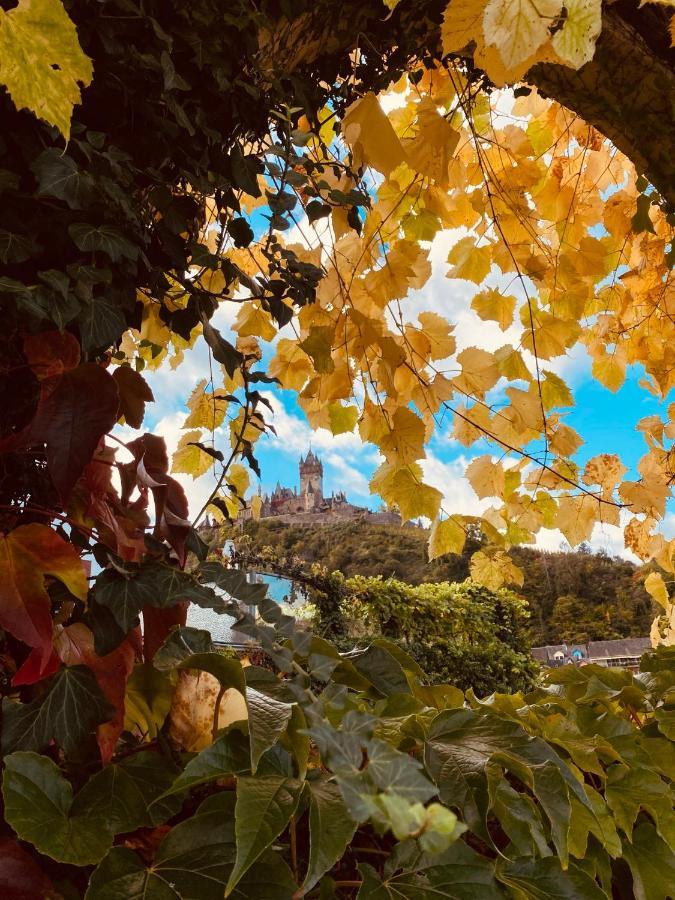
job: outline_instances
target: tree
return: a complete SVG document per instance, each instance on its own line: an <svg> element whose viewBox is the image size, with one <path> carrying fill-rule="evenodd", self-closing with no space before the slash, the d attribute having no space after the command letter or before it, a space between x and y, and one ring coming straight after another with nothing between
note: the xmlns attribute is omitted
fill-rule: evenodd
<svg viewBox="0 0 675 900"><path fill-rule="evenodd" d="M558 526L573 546L587 539L598 519L616 524L627 507L626 544L673 573L672 544L655 530L670 491L672 422L653 417L640 423L649 447L634 481L614 454L600 454L580 469L573 459L581 439L561 418L574 397L550 363L583 341L600 383L617 390L629 363L642 364L651 391L665 397L672 379L672 153L660 137L672 97L664 46L667 11L608 10L600 39L600 2L469 5L452 2L444 15L437 4L342 5L336 26L328 4L278 4L103 1L21 0L0 13L0 192L0 292L3 298L1 463L0 626L3 630L4 878L8 894L61 891L95 900L130 893L183 896L335 894L456 891L458 865L474 894L604 896L627 864L636 896L666 896L673 857L669 799L671 653L666 646L644 660L645 678L593 669L548 677L555 690L480 701L450 685L429 685L422 668L396 645L381 641L348 656L297 626L243 572L212 559L191 523L186 495L169 469L199 477L214 465L217 484L204 507L232 520L245 505L258 440L271 427L267 386L296 390L310 423L342 434L355 428L384 458L370 487L406 519L429 518L431 557L461 552L468 536L486 537L471 558L470 576L493 591L524 578L507 550L547 527ZM468 233L450 249L448 275L476 285L472 309L504 330L519 320L518 346L456 348L453 325L435 310L410 316L403 301L430 278L429 243L438 231L461 227ZM472 460L466 473L479 496L497 500L481 517L447 514L420 466L437 417L448 414L464 447L488 437L491 453ZM146 404L154 400L143 371L180 361L186 348L203 339L210 352L210 370L190 396L187 429L171 462L162 435L141 432ZM200 672L212 689L210 745L189 761L170 741L184 670ZM188 602L232 615L274 666L275 673L217 654L207 633L184 626ZM655 644L672 641L672 606L661 574L647 586L665 610L654 631ZM630 41L630 66L617 48L627 20L663 28L645 42ZM498 83L518 82L527 74L569 109L522 85L504 117ZM228 304L238 310L232 333L221 333L212 317ZM139 432L119 453L111 430L121 420ZM218 728L233 695L246 720ZM402 105L386 114L377 95L392 85ZM311 229L317 240L284 240L292 226ZM489 392L499 384L506 401L498 406Z"/></svg>

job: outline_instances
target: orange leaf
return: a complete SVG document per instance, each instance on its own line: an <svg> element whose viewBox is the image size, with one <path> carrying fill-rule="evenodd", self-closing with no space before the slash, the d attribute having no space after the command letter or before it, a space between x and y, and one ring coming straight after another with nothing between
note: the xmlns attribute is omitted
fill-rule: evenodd
<svg viewBox="0 0 675 900"><path fill-rule="evenodd" d="M0 538L0 626L31 647L39 648L41 659L39 671L44 672L52 653L52 620L50 599L45 586L45 576L49 575L61 581L73 595L84 601L87 595L87 581L82 563L74 547L45 525L31 524L19 527Z"/></svg>

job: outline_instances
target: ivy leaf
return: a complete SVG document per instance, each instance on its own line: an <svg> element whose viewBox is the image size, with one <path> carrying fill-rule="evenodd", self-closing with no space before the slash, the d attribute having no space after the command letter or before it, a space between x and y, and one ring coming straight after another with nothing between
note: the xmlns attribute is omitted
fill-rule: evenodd
<svg viewBox="0 0 675 900"><path fill-rule="evenodd" d="M242 776L237 779L237 791L235 811L236 859L225 890L225 896L231 896L234 888L248 870L287 826L296 809L305 783L278 776L262 776L254 777Z"/></svg>
<svg viewBox="0 0 675 900"><path fill-rule="evenodd" d="M153 665L160 670L167 670L173 668L189 656L196 653L210 653L215 651L210 632L203 629L199 629L187 626L174 629L164 643L157 651L153 658Z"/></svg>
<svg viewBox="0 0 675 900"><path fill-rule="evenodd" d="M72 812L73 798L72 787L51 759L31 752L18 752L6 757L2 788L6 820L20 839L30 842L40 852L60 862L81 866L99 862L111 846L112 838L109 822L104 809L97 815L89 813L77 814Z"/></svg>
<svg viewBox="0 0 675 900"><path fill-rule="evenodd" d="M41 750L53 739L68 753L75 751L86 736L94 731L95 726L112 719L115 711L104 696L91 669L85 666L69 666L61 669L54 677L46 693L27 704L13 704L6 702L3 708L2 748L5 753L18 749Z"/></svg>
<svg viewBox="0 0 675 900"><path fill-rule="evenodd" d="M224 591L232 597L244 604L256 605L267 595L268 585L264 583L252 583L247 581L247 573L241 570L225 568L221 563L213 562L205 562L199 566L199 576L201 581L208 585L212 584L217 588Z"/></svg>
<svg viewBox="0 0 675 900"><path fill-rule="evenodd" d="M573 863L566 871L562 869L559 858L553 856L539 859L528 857L498 864L496 870L498 880L509 887L513 894L526 900L607 900L607 895L589 875Z"/></svg>
<svg viewBox="0 0 675 900"><path fill-rule="evenodd" d="M123 311L115 300L102 294L92 298L78 317L78 321L83 349L87 352L99 349L106 349L117 341L126 328L126 321Z"/></svg>
<svg viewBox="0 0 675 900"><path fill-rule="evenodd" d="M94 590L97 603L110 609L121 628L127 633L137 622L139 614L147 604L159 609L169 608L183 601L193 602L202 607L224 611L225 603L209 588L200 584L190 575L176 568L158 563L153 563L131 569L130 574L126 576L115 569L106 569L97 577Z"/></svg>
<svg viewBox="0 0 675 900"><path fill-rule="evenodd" d="M70 123L73 107L81 101L79 82L86 87L92 81L93 69L91 61L81 49L74 24L67 14L60 0L20 0L18 6L8 12L0 11L0 82L5 83L17 109L28 108L36 115L53 125L68 139L70 135Z"/></svg>
<svg viewBox="0 0 675 900"><path fill-rule="evenodd" d="M319 880L343 855L355 832L357 824L352 818L337 785L326 781L309 782L310 796L309 829L310 835L310 853L307 871L303 884L304 891L308 892Z"/></svg>
<svg viewBox="0 0 675 900"><path fill-rule="evenodd" d="M233 688L245 697L246 693L246 683L241 662L236 658L230 658L218 652L199 652L182 655L179 650L177 641L172 634L169 639L171 643L171 650L163 645L153 659L154 666L161 670L174 669L194 669L207 672L216 678L223 688ZM192 634L192 643L196 642Z"/></svg>
<svg viewBox="0 0 675 900"><path fill-rule="evenodd" d="M154 396L152 391L142 375L129 366L118 366L112 374L118 388L120 405L120 412L127 424L134 428L140 428L144 418L146 402L154 402Z"/></svg>
<svg viewBox="0 0 675 900"><path fill-rule="evenodd" d="M89 779L76 796L73 805L73 812L83 816L95 816L97 811L105 811L107 826L114 834L130 832L142 827L151 827L167 820L179 810L181 802L162 799L180 771L170 760L156 752L142 751L108 765Z"/></svg>
<svg viewBox="0 0 675 900"><path fill-rule="evenodd" d="M52 631L51 602L45 586L45 576L51 576L62 582L74 596L83 601L87 595L87 581L82 563L73 545L66 542L52 528L35 523L18 527L6 535L0 536L0 568L4 574L0 582L0 626L31 647L40 648L43 669L52 654Z"/></svg>
<svg viewBox="0 0 675 900"><path fill-rule="evenodd" d="M114 226L108 225L95 226L87 223L74 223L68 227L68 232L76 245L83 252L103 252L114 262L118 262L124 258L135 260L138 255L138 249L136 245L126 238L122 232Z"/></svg>
<svg viewBox="0 0 675 900"><path fill-rule="evenodd" d="M55 197L62 200L72 209L81 209L87 202L91 189L92 180L78 166L73 158L54 148L50 148L39 155L30 167L38 179L38 195Z"/></svg>
<svg viewBox="0 0 675 900"><path fill-rule="evenodd" d="M200 751L194 758L190 760L183 771L166 791L161 795L160 800L194 787L206 784L228 775L242 775L250 772L250 749L248 739L239 731L233 730L219 736L214 743Z"/></svg>

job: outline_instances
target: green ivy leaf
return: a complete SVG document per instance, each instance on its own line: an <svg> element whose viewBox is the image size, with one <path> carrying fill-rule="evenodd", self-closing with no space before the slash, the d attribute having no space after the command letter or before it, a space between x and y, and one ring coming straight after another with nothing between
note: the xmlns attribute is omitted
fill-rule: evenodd
<svg viewBox="0 0 675 900"><path fill-rule="evenodd" d="M3 703L2 753L9 753L16 749L41 751L53 738L67 754L76 750L88 734L92 733L97 725L110 720L115 711L105 698L91 669L85 666L71 666L63 668L54 676L46 693L27 704Z"/></svg>
<svg viewBox="0 0 675 900"><path fill-rule="evenodd" d="M238 731L233 730L218 737L215 742L201 751L188 763L183 771L168 789L158 799L159 803L166 798L194 787L212 782L227 775L241 775L250 772L250 752L248 739Z"/></svg>
<svg viewBox="0 0 675 900"><path fill-rule="evenodd" d="M108 225L95 226L87 223L75 223L69 226L68 232L79 250L86 252L101 252L106 254L113 262L117 262L124 258L135 260L138 255L138 247L126 238L122 232L114 226Z"/></svg>
<svg viewBox="0 0 675 900"><path fill-rule="evenodd" d="M357 824L351 817L338 787L333 783L326 781L309 781L310 799L309 826L310 840L310 852L308 865L303 887L305 892L309 891L319 880L343 855L355 832Z"/></svg>
<svg viewBox="0 0 675 900"><path fill-rule="evenodd" d="M62 200L72 209L81 209L86 203L91 191L92 180L78 166L73 158L54 148L49 148L39 155L30 166L36 176L38 183L38 196L49 196Z"/></svg>
<svg viewBox="0 0 675 900"><path fill-rule="evenodd" d="M237 783L237 794L235 810L236 861L227 883L225 896L231 896L234 888L253 864L287 826L296 809L305 783L277 776L260 776L258 777L239 777Z"/></svg>
<svg viewBox="0 0 675 900"><path fill-rule="evenodd" d="M573 863L566 871L562 869L559 858L552 856L542 859L524 858L497 865L496 872L498 880L509 887L513 895L522 900L607 900L606 894L593 879Z"/></svg>
<svg viewBox="0 0 675 900"><path fill-rule="evenodd" d="M417 854L416 858L406 859L404 867L393 862L385 867L385 875L381 878L371 866L363 863L359 868L363 876L363 883L357 896L359 900L428 900L442 897L448 900L503 900L505 895L494 879L494 861L481 856L461 841L457 842L447 850L435 856ZM409 852L414 854L414 845L409 844Z"/></svg>
<svg viewBox="0 0 675 900"><path fill-rule="evenodd" d="M73 798L72 786L62 775L56 764L50 758L30 752L16 752L5 758L5 769L3 779L3 792L6 820L20 839L30 842L40 852L60 862L81 866L97 863L106 854L112 843L112 835L106 809L102 808L98 815L88 812L77 814L72 812Z"/></svg>
<svg viewBox="0 0 675 900"><path fill-rule="evenodd" d="M88 352L98 349L105 349L114 344L126 329L126 320L122 309L115 299L103 295L99 295L91 298L78 318L83 351Z"/></svg>
<svg viewBox="0 0 675 900"><path fill-rule="evenodd" d="M142 827L150 827L165 821L177 813L180 807L180 801L159 801L160 795L164 795L180 771L169 759L155 752L142 751L110 764L90 778L76 796L73 807L74 811L83 815L95 815L97 810L104 811L109 828L113 834L130 832Z"/></svg>
<svg viewBox="0 0 675 900"><path fill-rule="evenodd" d="M188 626L174 629L156 653L153 659L153 665L160 670L167 670L173 668L189 656L196 653L210 653L214 651L214 647L210 632Z"/></svg>
<svg viewBox="0 0 675 900"><path fill-rule="evenodd" d="M202 607L225 611L225 602L209 588L200 584L188 574L176 568L157 563L137 567L127 576L114 569L106 569L98 575L95 584L95 598L97 603L111 610L120 626L126 633L137 624L138 616L146 604L159 608L168 608L186 600L193 602Z"/></svg>
<svg viewBox="0 0 675 900"><path fill-rule="evenodd" d="M58 129L68 139L70 135L70 123L73 107L81 101L80 84L89 85L93 74L92 62L81 49L74 24L67 14L60 0L20 0L18 6L8 12L0 11L0 82L6 85L17 109L26 108Z"/></svg>

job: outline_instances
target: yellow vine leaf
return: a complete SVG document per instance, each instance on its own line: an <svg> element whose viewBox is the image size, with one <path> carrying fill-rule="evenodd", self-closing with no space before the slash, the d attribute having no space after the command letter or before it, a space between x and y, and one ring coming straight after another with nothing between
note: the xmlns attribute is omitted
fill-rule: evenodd
<svg viewBox="0 0 675 900"><path fill-rule="evenodd" d="M45 121L55 126L68 140L73 107L81 101L80 85L88 86L92 80L93 70L92 62L81 49L74 23L67 14L61 0L19 0L19 4L8 12L0 11L0 83L5 85L17 109L26 108Z"/></svg>
<svg viewBox="0 0 675 900"><path fill-rule="evenodd" d="M549 39L549 30L560 14L562 7L562 0L497 0L489 0L483 16L483 32L486 47L493 44L497 47L507 69L514 68L534 55Z"/></svg>
<svg viewBox="0 0 675 900"><path fill-rule="evenodd" d="M521 587L523 583L523 573L513 562L506 552L500 549L489 548L474 553L470 562L470 575L473 580L492 590L497 590L505 584L514 584Z"/></svg>
<svg viewBox="0 0 675 900"><path fill-rule="evenodd" d="M563 26L554 35L551 42L554 49L562 61L574 69L578 69L583 65L591 60L594 54L596 42L602 29L602 5L601 0L564 0L566 16Z"/></svg>
<svg viewBox="0 0 675 900"><path fill-rule="evenodd" d="M460 240L453 246L446 260L454 266L447 274L447 278L457 278L467 280L479 284L484 280L490 270L492 262L492 248L488 245L477 247L475 237L468 236Z"/></svg>
<svg viewBox="0 0 675 900"><path fill-rule="evenodd" d="M202 379L196 386L187 402L190 412L184 423L182 428L203 428L212 431L219 427L223 422L228 403L222 399L215 399L219 394L206 390L207 379Z"/></svg>
<svg viewBox="0 0 675 900"><path fill-rule="evenodd" d="M350 105L342 119L342 133L346 142L352 146L355 156L361 163L368 164L387 176L405 160L404 150L388 118L382 109L374 93L369 92L364 96Z"/></svg>
<svg viewBox="0 0 675 900"><path fill-rule="evenodd" d="M557 528L561 531L571 546L575 546L591 538L595 521L599 518L599 501L595 498L588 495L561 497L558 502L558 512L555 523Z"/></svg>
<svg viewBox="0 0 675 900"><path fill-rule="evenodd" d="M172 472L189 474L194 480L206 473L214 464L214 459L208 454L192 443L201 441L201 431L194 430L185 433L180 439L172 460Z"/></svg>
<svg viewBox="0 0 675 900"><path fill-rule="evenodd" d="M617 392L624 383L626 375L626 363L625 356L617 351L613 353L603 353L593 358L592 369L592 374L603 385L613 392Z"/></svg>
<svg viewBox="0 0 675 900"><path fill-rule="evenodd" d="M512 323L517 299L512 295L505 295L493 288L488 288L474 297L471 303L472 308L483 321L494 321L498 323L501 330L505 332Z"/></svg>
<svg viewBox="0 0 675 900"><path fill-rule="evenodd" d="M505 489L505 471L501 462L494 462L490 456L486 455L474 459L466 469L466 475L471 485L479 498L494 497L502 496Z"/></svg>
<svg viewBox="0 0 675 900"><path fill-rule="evenodd" d="M383 434L379 442L380 449L389 462L400 466L414 462L424 456L425 423L412 410L406 407L398 407L391 418L391 429Z"/></svg>
<svg viewBox="0 0 675 900"><path fill-rule="evenodd" d="M669 596L667 588L663 578L661 574L657 572L650 572L647 576L644 582L645 589L655 601L665 609L667 609L669 604Z"/></svg>
<svg viewBox="0 0 675 900"><path fill-rule="evenodd" d="M430 359L435 360L445 359L454 353L456 346L456 342L452 332L455 327L451 325L441 316L432 312L422 312L417 316L423 331L430 343Z"/></svg>
<svg viewBox="0 0 675 900"><path fill-rule="evenodd" d="M268 312L262 308L258 301L251 301L241 304L233 327L241 337L250 336L255 336L271 342L276 335L277 331Z"/></svg>
<svg viewBox="0 0 675 900"><path fill-rule="evenodd" d="M241 464L235 463L229 467L226 477L227 484L236 492L237 496L243 499L249 486L249 474L247 469Z"/></svg>
<svg viewBox="0 0 675 900"><path fill-rule="evenodd" d="M627 470L617 455L604 453L591 458L586 464L582 480L585 485L599 485L606 500L611 498L613 491L620 482Z"/></svg>
<svg viewBox="0 0 675 900"><path fill-rule="evenodd" d="M331 403L328 408L329 419L332 433L336 435L353 432L355 426L359 415L358 409L352 405L344 406L340 403Z"/></svg>
<svg viewBox="0 0 675 900"><path fill-rule="evenodd" d="M444 53L448 54L464 49L472 42L482 38L482 23L487 0L452 0L446 8L441 29L441 34Z"/></svg>
<svg viewBox="0 0 675 900"><path fill-rule="evenodd" d="M399 468L385 461L375 472L370 483L370 491L380 495L389 506L397 507L404 522L421 516L433 520L438 516L442 495L440 491L423 483L421 467L415 463Z"/></svg>
<svg viewBox="0 0 675 900"><path fill-rule="evenodd" d="M552 372L544 369L541 373L544 377L541 383L541 390L544 407L547 411L556 407L567 406L575 406L574 399L570 390L566 383L559 376Z"/></svg>
<svg viewBox="0 0 675 900"><path fill-rule="evenodd" d="M432 526L428 546L428 553L430 561L449 553L461 554L466 540L466 531L457 517L450 517L443 520L435 520Z"/></svg>

